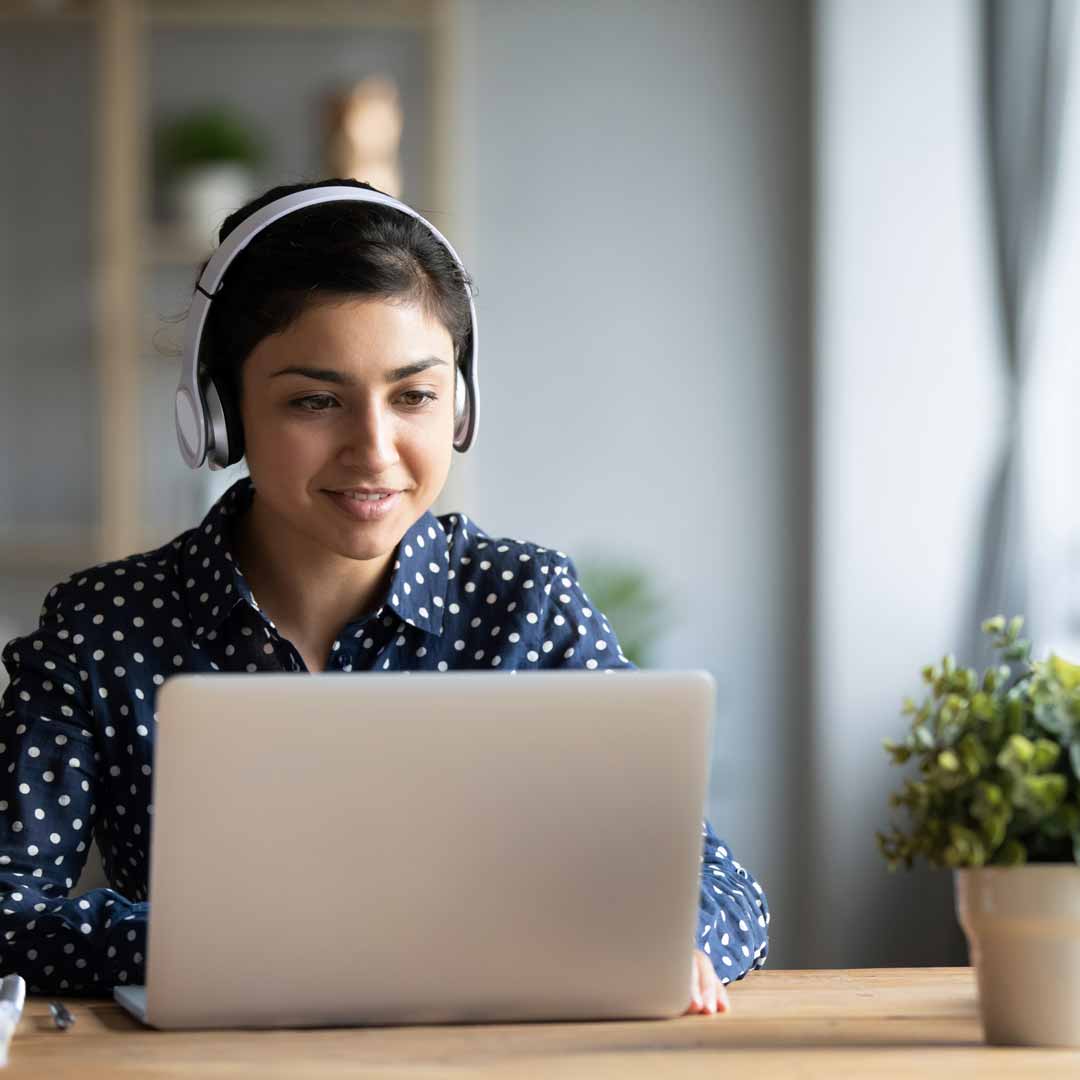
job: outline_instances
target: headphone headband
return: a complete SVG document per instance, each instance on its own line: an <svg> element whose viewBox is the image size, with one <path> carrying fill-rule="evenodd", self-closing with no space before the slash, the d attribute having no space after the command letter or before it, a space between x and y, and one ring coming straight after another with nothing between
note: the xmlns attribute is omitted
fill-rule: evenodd
<svg viewBox="0 0 1080 1080"><path fill-rule="evenodd" d="M211 303L232 260L265 228L287 214L306 207L328 202L353 201L373 203L390 207L423 223L450 254L465 276L465 269L454 248L438 229L408 205L384 193L342 185L333 185L301 190L275 199L238 224L213 253L201 275L193 295L186 328L185 343L175 407L177 438L182 457L191 468L198 468L208 457L210 469L220 469L231 463L225 421L212 415L199 374L203 332ZM478 423L477 322L471 290L467 290L471 323L470 344L460 363L460 375L465 381L465 406L460 416L455 417L454 446L460 453L467 450L475 438Z"/></svg>

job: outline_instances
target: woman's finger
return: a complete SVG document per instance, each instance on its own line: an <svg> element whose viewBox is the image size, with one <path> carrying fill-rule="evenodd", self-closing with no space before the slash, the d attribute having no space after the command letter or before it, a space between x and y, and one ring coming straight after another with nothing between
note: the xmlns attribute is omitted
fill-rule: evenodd
<svg viewBox="0 0 1080 1080"><path fill-rule="evenodd" d="M710 959L707 954L699 950L696 954L698 964L699 982L703 1004L703 1012L714 1015L717 1010L717 997L716 993L717 979Z"/></svg>
<svg viewBox="0 0 1080 1080"><path fill-rule="evenodd" d="M698 993L701 1003L700 1011L704 1013L715 1013L716 1009L715 982L715 975L709 957L698 949L694 954L696 979Z"/></svg>
<svg viewBox="0 0 1080 1080"><path fill-rule="evenodd" d="M703 995L705 1002L706 1013L715 1014L717 1011L717 991L718 981L710 966L709 972L703 972Z"/></svg>
<svg viewBox="0 0 1080 1080"><path fill-rule="evenodd" d="M700 975L700 970L695 956L692 962L691 969L691 1011L696 1012L701 1010L704 1006L704 1000L702 995Z"/></svg>
<svg viewBox="0 0 1080 1080"><path fill-rule="evenodd" d="M704 1001L701 993L699 969L696 954L692 957L690 987L690 1002L683 1015L693 1015L701 1012L704 1007Z"/></svg>

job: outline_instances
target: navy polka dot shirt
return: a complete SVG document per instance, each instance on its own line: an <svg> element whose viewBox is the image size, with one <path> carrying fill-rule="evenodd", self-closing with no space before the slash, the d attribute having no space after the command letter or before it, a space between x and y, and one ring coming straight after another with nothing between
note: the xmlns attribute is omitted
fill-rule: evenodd
<svg viewBox="0 0 1080 1080"><path fill-rule="evenodd" d="M156 690L172 672L307 671L300 654L260 609L230 551L231 522L248 508L255 488L246 476L226 491L199 525L158 549L80 571L50 590L36 632L8 641L1 655L11 680L0 704L0 970L23 974L31 992L108 995L115 984L143 983L148 902L149 847ZM491 538L463 514L424 514L402 538L383 606L342 627L326 664L326 671L505 670L569 667L604 670L632 668L604 616L591 608L567 554L519 540ZM766 962L769 914L765 893L705 821L703 828L702 876L697 941L726 983ZM85 863L91 836L96 837L110 886L69 897Z"/></svg>

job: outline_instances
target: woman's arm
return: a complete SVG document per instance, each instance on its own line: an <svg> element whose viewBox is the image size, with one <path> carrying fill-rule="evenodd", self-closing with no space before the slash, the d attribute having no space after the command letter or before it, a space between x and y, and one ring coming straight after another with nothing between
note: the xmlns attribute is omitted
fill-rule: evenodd
<svg viewBox="0 0 1080 1080"><path fill-rule="evenodd" d="M746 869L733 858L726 844L718 838L707 820L703 824L702 878L698 922L698 948L708 954L718 975L724 984L743 978L749 971L764 966L768 951L768 926L770 917L767 899L763 890Z"/></svg>
<svg viewBox="0 0 1080 1080"><path fill-rule="evenodd" d="M702 876L696 947L708 955L719 978L725 984L743 978L751 969L763 967L767 957L769 912L765 893L749 872L736 861L707 820L703 822ZM546 668L637 669L624 655L615 635L603 614L593 609L579 582L576 568L571 558L552 552L555 573L549 577L550 591L546 589L538 627L537 645L528 656L538 656L537 666Z"/></svg>
<svg viewBox="0 0 1080 1080"><path fill-rule="evenodd" d="M12 679L0 703L0 969L24 975L30 992L107 995L117 982L142 982L148 903L132 903L110 887L91 890L78 897L67 896L83 870L98 810L93 706L84 671L79 668L74 642L64 627L63 586L52 589L43 606L38 632L8 641L1 656Z"/></svg>

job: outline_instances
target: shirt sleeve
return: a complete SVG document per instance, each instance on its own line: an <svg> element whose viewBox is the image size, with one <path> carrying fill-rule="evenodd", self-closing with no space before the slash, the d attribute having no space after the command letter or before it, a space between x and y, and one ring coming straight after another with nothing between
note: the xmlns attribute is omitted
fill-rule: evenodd
<svg viewBox="0 0 1080 1080"><path fill-rule="evenodd" d="M533 647L526 654L526 661L539 668L581 668L596 670L634 669L635 665L626 657L604 614L593 608L579 581L577 570L572 560L563 553L547 551L541 561L541 573L544 579L536 639Z"/></svg>
<svg viewBox="0 0 1080 1080"><path fill-rule="evenodd" d="M68 895L83 870L96 821L99 789L94 715L88 674L79 668L70 633L65 627L63 591L58 585L45 600L36 632L8 641L1 656L11 679L0 703L0 970L22 974L30 992L107 996L117 982L141 982L149 903L133 903L111 888L93 889L76 898Z"/></svg>
<svg viewBox="0 0 1080 1080"><path fill-rule="evenodd" d="M715 969L724 984L741 979L751 970L764 967L768 952L768 928L770 916L766 895L761 887L744 867L732 857L726 844L718 838L707 820L703 824L703 844L701 890L699 907L697 947L709 955Z"/></svg>
<svg viewBox="0 0 1080 1080"><path fill-rule="evenodd" d="M743 978L750 970L762 967L767 959L769 912L767 899L761 886L730 854L727 845L717 837L707 819L702 824L703 839L701 887L696 946L707 954L724 984ZM636 665L626 658L604 614L592 608L588 597L580 586L573 560L556 552L558 559L552 566L539 623L540 641L527 657L545 668L636 669Z"/></svg>

